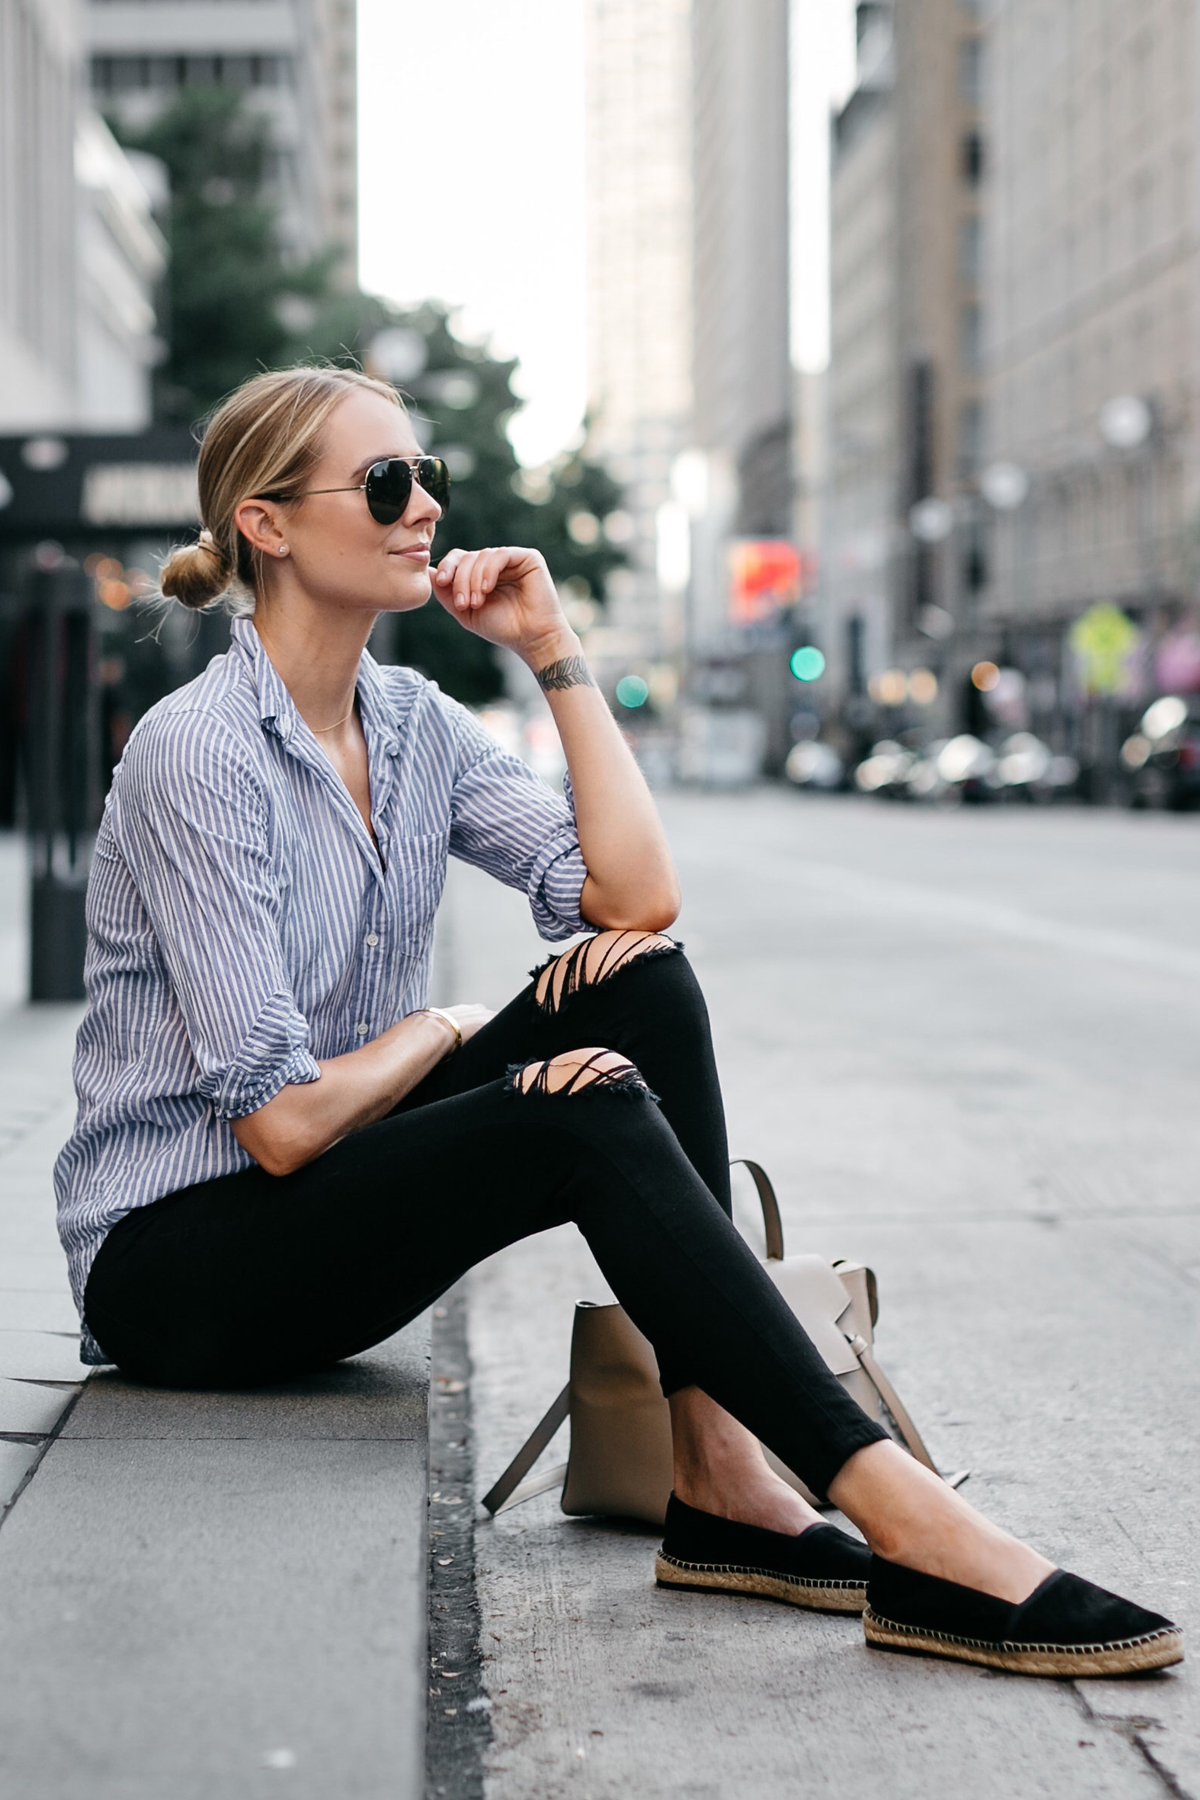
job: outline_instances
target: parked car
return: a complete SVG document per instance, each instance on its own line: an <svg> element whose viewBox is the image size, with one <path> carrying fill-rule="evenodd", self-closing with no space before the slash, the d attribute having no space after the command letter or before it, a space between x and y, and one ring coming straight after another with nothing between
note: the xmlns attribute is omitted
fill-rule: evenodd
<svg viewBox="0 0 1200 1800"><path fill-rule="evenodd" d="M1169 695L1155 700L1144 712L1138 728L1122 745L1121 758L1129 777L1129 804L1136 808L1159 808L1176 811L1200 810L1200 698Z"/></svg>
<svg viewBox="0 0 1200 1800"><path fill-rule="evenodd" d="M819 740L811 740L795 744L785 762L785 774L788 780L798 787L832 792L842 786L845 772L842 758L832 746Z"/></svg>

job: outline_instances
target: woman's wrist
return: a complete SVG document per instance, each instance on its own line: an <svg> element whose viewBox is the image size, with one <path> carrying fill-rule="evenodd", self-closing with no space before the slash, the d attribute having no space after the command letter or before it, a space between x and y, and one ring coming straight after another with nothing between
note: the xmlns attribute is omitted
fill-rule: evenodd
<svg viewBox="0 0 1200 1800"><path fill-rule="evenodd" d="M522 648L522 657L543 688L551 689L558 684L555 676L565 668L577 668L583 671L583 680L590 681L580 638L564 624L562 628L547 633ZM574 685L573 681L561 685Z"/></svg>
<svg viewBox="0 0 1200 1800"><path fill-rule="evenodd" d="M463 1041L462 1029L452 1014L443 1009L428 1006L419 1010L418 1015L429 1018L439 1027L442 1035L447 1041L444 1054L448 1056L461 1048Z"/></svg>

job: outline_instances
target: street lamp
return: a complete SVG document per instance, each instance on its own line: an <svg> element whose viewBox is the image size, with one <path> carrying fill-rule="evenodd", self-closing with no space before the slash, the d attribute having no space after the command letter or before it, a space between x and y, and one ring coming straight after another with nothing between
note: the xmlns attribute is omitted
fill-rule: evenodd
<svg viewBox="0 0 1200 1800"><path fill-rule="evenodd" d="M1100 430L1105 442L1115 449L1126 450L1140 448L1149 438L1153 425L1153 413L1150 405L1143 397L1135 395L1120 395L1109 399L1101 409L1099 417Z"/></svg>
<svg viewBox="0 0 1200 1800"><path fill-rule="evenodd" d="M985 501L995 510L1001 512L1013 512L1023 504L1028 495L1030 483L1027 473L1018 465L1009 461L997 461L984 469L979 478L979 487Z"/></svg>
<svg viewBox="0 0 1200 1800"><path fill-rule="evenodd" d="M942 543L951 535L955 521L954 509L948 501L939 497L931 496L922 499L911 507L908 517L909 526L913 536L921 543L931 545Z"/></svg>

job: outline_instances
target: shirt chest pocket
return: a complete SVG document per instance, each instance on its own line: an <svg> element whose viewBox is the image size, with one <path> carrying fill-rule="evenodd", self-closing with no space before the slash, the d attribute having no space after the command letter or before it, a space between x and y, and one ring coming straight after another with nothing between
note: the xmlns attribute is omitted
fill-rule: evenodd
<svg viewBox="0 0 1200 1800"><path fill-rule="evenodd" d="M424 954L431 943L435 919L445 883L448 840L448 830L398 835L392 842L386 882L387 912L395 946L404 953L416 957Z"/></svg>

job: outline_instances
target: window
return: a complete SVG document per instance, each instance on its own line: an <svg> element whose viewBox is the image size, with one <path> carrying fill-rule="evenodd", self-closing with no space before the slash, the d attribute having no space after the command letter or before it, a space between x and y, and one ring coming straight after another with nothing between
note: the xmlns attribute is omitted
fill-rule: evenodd
<svg viewBox="0 0 1200 1800"><path fill-rule="evenodd" d="M958 52L958 94L963 104L972 108L980 106L982 96L983 74L983 41L979 38L968 38L960 42Z"/></svg>
<svg viewBox="0 0 1200 1800"><path fill-rule="evenodd" d="M984 421L983 403L976 398L963 403L959 410L957 456L958 472L961 478L968 479L978 471L983 459Z"/></svg>
<svg viewBox="0 0 1200 1800"><path fill-rule="evenodd" d="M984 149L982 135L973 131L965 134L962 140L961 151L961 165L963 179L968 186L977 187L983 179L984 167Z"/></svg>
<svg viewBox="0 0 1200 1800"><path fill-rule="evenodd" d="M980 305L971 301L960 308L959 319L959 355L962 368L969 370L978 370L982 360L982 317Z"/></svg>
<svg viewBox="0 0 1200 1800"><path fill-rule="evenodd" d="M963 546L962 567L962 583L968 592L976 593L988 584L988 547L987 526L981 518L972 522L967 529Z"/></svg>
<svg viewBox="0 0 1200 1800"><path fill-rule="evenodd" d="M982 268L982 222L978 214L972 214L960 220L958 239L958 280L964 287L974 288L980 285Z"/></svg>

